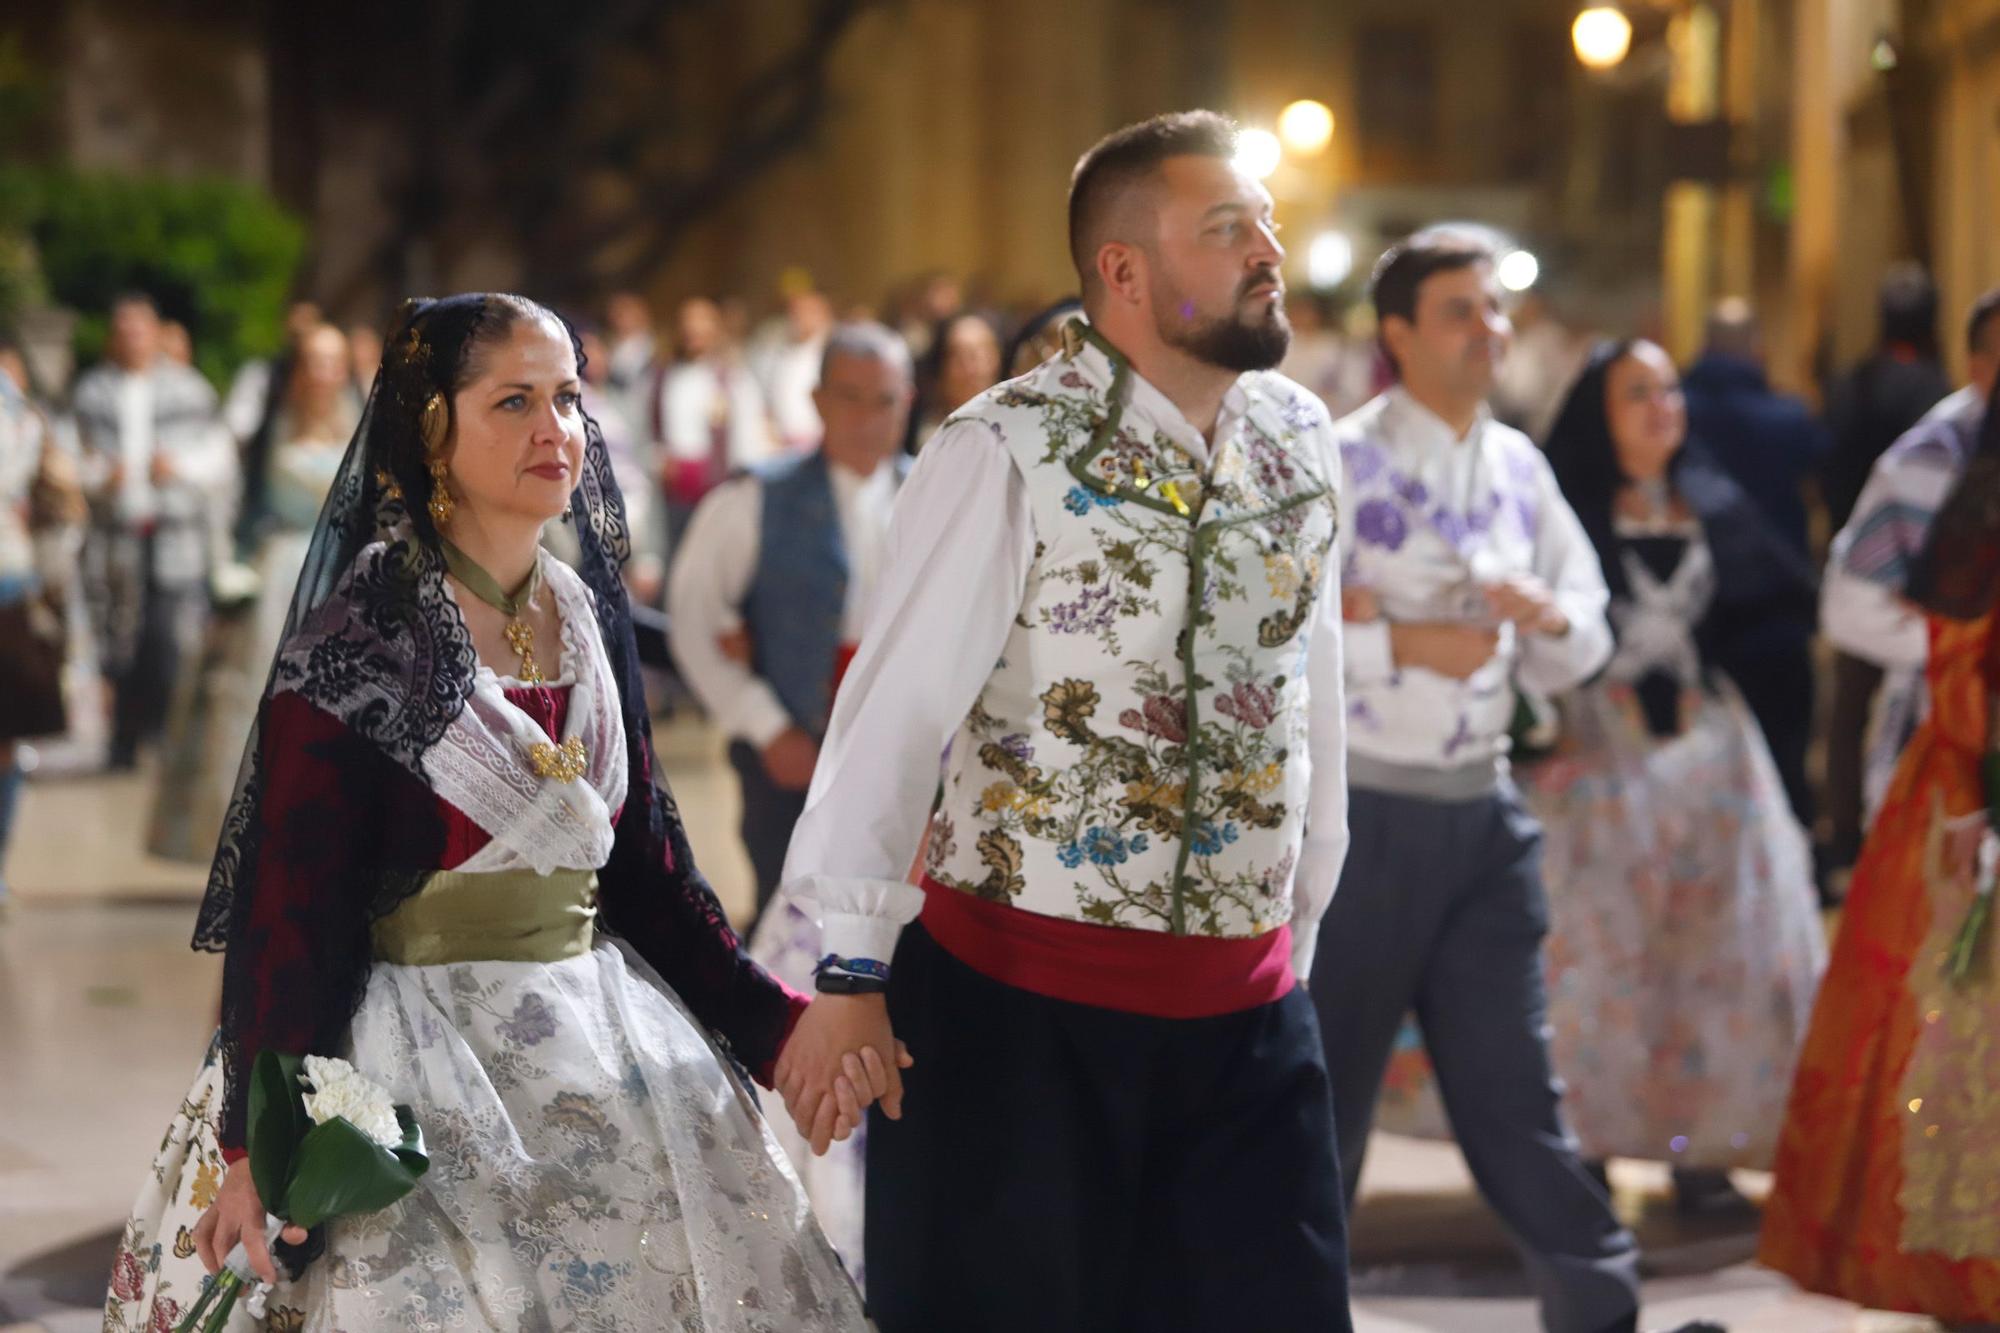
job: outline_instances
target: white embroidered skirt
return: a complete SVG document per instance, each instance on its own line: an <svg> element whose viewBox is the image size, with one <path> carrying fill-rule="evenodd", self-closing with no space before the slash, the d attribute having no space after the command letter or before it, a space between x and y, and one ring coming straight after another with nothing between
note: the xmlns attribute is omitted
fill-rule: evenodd
<svg viewBox="0 0 2000 1333"><path fill-rule="evenodd" d="M418 967L377 963L351 1030L351 1060L419 1114L432 1167L416 1193L376 1216L329 1223L327 1253L271 1297L266 1329L771 1330L865 1329L859 1298L748 1094L671 992L633 956L602 940L588 954L553 964L480 962ZM213 1130L221 1101L220 1074L211 1056L170 1130L116 1256L106 1329L169 1329L198 1294L202 1274L189 1231L218 1188L222 1168ZM240 1314L231 1329L261 1326Z"/></svg>

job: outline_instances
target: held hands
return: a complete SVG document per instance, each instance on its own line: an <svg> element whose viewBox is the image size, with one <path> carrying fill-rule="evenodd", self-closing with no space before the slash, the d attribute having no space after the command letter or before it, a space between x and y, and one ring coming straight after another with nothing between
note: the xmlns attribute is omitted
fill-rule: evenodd
<svg viewBox="0 0 2000 1333"><path fill-rule="evenodd" d="M245 1157L230 1165L214 1203L199 1219L192 1232L199 1259L209 1274L215 1274L236 1244L241 1243L256 1275L264 1282L275 1284L280 1278L266 1241L266 1215ZM288 1225L279 1237L288 1244L302 1244L308 1239L306 1229Z"/></svg>
<svg viewBox="0 0 2000 1333"><path fill-rule="evenodd" d="M823 993L814 998L781 1051L773 1079L797 1128L816 1155L823 1155L831 1142L845 1141L860 1124L863 1110L878 1099L889 1118L901 1119L903 1094L901 1070L915 1064L903 1043L893 1037L883 994L840 995Z"/></svg>
<svg viewBox="0 0 2000 1333"><path fill-rule="evenodd" d="M1553 592L1545 582L1531 575L1515 574L1486 585L1483 590L1493 614L1500 620L1513 622L1522 631L1558 637L1568 632L1569 622L1555 602Z"/></svg>

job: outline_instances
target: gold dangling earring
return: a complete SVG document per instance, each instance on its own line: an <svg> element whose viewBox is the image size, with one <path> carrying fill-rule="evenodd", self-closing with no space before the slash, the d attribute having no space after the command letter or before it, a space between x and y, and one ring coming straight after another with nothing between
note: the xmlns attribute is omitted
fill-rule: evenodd
<svg viewBox="0 0 2000 1333"><path fill-rule="evenodd" d="M449 423L446 404L442 394L434 393L424 402L419 419L419 428L429 460L427 468L433 482L433 489L427 507L435 525L441 528L450 521L456 507L447 487L447 467L444 452Z"/></svg>
<svg viewBox="0 0 2000 1333"><path fill-rule="evenodd" d="M447 467L443 457L433 457L427 467L433 482L433 489L427 507L435 525L441 528L449 522L455 510L455 504L450 495L446 485Z"/></svg>

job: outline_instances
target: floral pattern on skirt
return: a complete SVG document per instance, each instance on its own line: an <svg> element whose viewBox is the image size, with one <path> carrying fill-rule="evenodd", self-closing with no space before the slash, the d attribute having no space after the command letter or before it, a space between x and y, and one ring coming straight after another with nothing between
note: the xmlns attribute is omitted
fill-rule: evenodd
<svg viewBox="0 0 2000 1333"><path fill-rule="evenodd" d="M1553 1065L1565 1083L1564 1112L1586 1158L1627 1157L1670 1161L1678 1167L1762 1167L1772 1159L1791 1076L1826 956L1807 846L1755 721L1733 688L1724 683L1712 692L1687 691L1681 699L1682 732L1664 739L1650 735L1630 686L1597 683L1562 700L1563 739L1556 755L1518 775L1527 804L1543 825L1542 863L1552 922L1544 953ZM1377 1123L1388 1130L1436 1137L1448 1133L1417 1033L1411 1025L1398 1038Z"/></svg>
<svg viewBox="0 0 2000 1333"><path fill-rule="evenodd" d="M418 967L377 963L351 1030L351 1061L419 1115L432 1165L416 1193L375 1215L329 1223L327 1253L274 1295L267 1327L312 1330L415 1329L791 1331L864 1329L859 1296L818 1227L750 1095L663 983L625 950L602 941L590 953L554 964L479 962ZM221 1179L214 1137L221 1083L211 1058L176 1120L116 1256L107 1330L168 1329L200 1288L201 1269L185 1236ZM241 1313L231 1329L260 1326Z"/></svg>

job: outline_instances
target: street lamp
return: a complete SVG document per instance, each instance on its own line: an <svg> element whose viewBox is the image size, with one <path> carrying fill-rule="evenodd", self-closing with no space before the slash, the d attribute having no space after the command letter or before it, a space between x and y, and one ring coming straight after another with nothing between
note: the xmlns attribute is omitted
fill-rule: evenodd
<svg viewBox="0 0 2000 1333"><path fill-rule="evenodd" d="M1323 152L1331 141L1335 123L1332 111L1320 101L1302 98L1287 105L1280 114L1277 124L1279 136L1284 147L1300 157L1311 157Z"/></svg>
<svg viewBox="0 0 2000 1333"><path fill-rule="evenodd" d="M1534 286L1540 275L1539 261L1533 253L1524 249L1515 249L1501 256L1496 269L1496 277L1502 287L1512 293L1522 293Z"/></svg>
<svg viewBox="0 0 2000 1333"><path fill-rule="evenodd" d="M1354 253L1352 240L1343 233L1329 229L1314 236L1308 246L1306 259L1308 285L1316 290L1329 290L1340 286L1352 273Z"/></svg>
<svg viewBox="0 0 2000 1333"><path fill-rule="evenodd" d="M1260 129L1244 129L1237 134L1234 164L1254 178L1261 180L1269 177L1278 169L1284 151L1277 137L1268 131Z"/></svg>
<svg viewBox="0 0 2000 1333"><path fill-rule="evenodd" d="M1631 21L1615 5L1594 5L1578 14L1572 25L1572 41L1578 59L1587 68L1597 71L1609 70L1623 61L1629 51L1632 38Z"/></svg>

